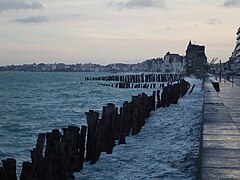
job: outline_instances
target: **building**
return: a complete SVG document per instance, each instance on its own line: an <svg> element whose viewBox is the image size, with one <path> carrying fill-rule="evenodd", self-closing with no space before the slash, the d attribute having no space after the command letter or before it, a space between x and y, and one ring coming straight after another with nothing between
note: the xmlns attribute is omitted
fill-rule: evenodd
<svg viewBox="0 0 240 180"><path fill-rule="evenodd" d="M185 60L183 57L178 54L172 54L169 52L168 51L164 57L164 60L162 64L162 72L169 73L184 73L186 69L184 68L186 67Z"/></svg>
<svg viewBox="0 0 240 180"><path fill-rule="evenodd" d="M236 50L236 59L239 63L240 59L240 27L239 27L237 32L236 45L235 52Z"/></svg>
<svg viewBox="0 0 240 180"><path fill-rule="evenodd" d="M191 43L191 39L187 47L186 54L185 58L187 63L187 70L186 68L187 74L193 74L202 75L204 71L204 68L207 62L207 58L205 54L205 46L196 45Z"/></svg>
<svg viewBox="0 0 240 180"><path fill-rule="evenodd" d="M240 74L240 27L239 27L236 34L237 35L236 40L236 45L233 52L232 53L231 57L229 59L229 65L230 63L229 69L237 74Z"/></svg>
<svg viewBox="0 0 240 180"><path fill-rule="evenodd" d="M57 63L56 66L56 70L59 71L64 71L65 69L65 64L63 63Z"/></svg>

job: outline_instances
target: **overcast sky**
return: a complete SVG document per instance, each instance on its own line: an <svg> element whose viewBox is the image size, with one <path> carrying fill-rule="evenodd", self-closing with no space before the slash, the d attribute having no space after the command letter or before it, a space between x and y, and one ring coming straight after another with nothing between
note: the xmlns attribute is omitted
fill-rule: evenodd
<svg viewBox="0 0 240 180"><path fill-rule="evenodd" d="M184 55L189 39L194 43L206 46L206 52L209 62L214 56L224 61L228 59L236 44L236 33L237 29L240 25L240 0L127 0L21 0L0 0L0 65L32 63L48 63L63 62L67 64L76 63L84 63L89 62L94 63L105 64L118 62L129 63L135 63L149 58L162 57L167 51Z"/></svg>

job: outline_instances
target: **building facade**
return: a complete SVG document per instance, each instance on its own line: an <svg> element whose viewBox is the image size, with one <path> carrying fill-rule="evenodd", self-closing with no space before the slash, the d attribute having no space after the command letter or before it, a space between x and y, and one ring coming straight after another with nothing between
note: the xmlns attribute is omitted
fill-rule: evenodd
<svg viewBox="0 0 240 180"><path fill-rule="evenodd" d="M185 58L186 58L187 65L187 69L186 70L187 74L195 74L202 75L204 72L204 68L207 62L207 58L205 54L205 46L196 45L191 43L191 41L189 41L189 43L187 47L186 54Z"/></svg>
<svg viewBox="0 0 240 180"><path fill-rule="evenodd" d="M186 69L185 57L184 59L184 57L179 55L180 54L173 54L169 52L167 52L163 59L164 59L162 65L162 72L167 73L185 73Z"/></svg>
<svg viewBox="0 0 240 180"><path fill-rule="evenodd" d="M232 53L231 57L229 59L229 67L230 67L229 69L239 75L240 73L240 27L239 27L236 34L236 45L233 52Z"/></svg>
<svg viewBox="0 0 240 180"><path fill-rule="evenodd" d="M235 52L236 50L236 57L237 61L240 61L240 27L239 27L237 32L236 45Z"/></svg>

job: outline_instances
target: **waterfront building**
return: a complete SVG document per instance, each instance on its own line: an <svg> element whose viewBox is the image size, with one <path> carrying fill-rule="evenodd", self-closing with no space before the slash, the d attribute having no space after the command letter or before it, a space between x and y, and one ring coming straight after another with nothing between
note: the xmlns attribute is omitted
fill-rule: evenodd
<svg viewBox="0 0 240 180"><path fill-rule="evenodd" d="M164 60L162 64L162 72L169 73L184 73L186 69L185 68L186 66L185 59L184 57L179 55L180 54L173 54L169 52L168 51L164 57Z"/></svg>
<svg viewBox="0 0 240 180"><path fill-rule="evenodd" d="M238 62L240 61L240 27L239 27L237 32L236 45L236 50L235 48L236 53L236 57Z"/></svg>
<svg viewBox="0 0 240 180"><path fill-rule="evenodd" d="M57 64L55 63L56 64L51 64L51 71L56 71L57 69Z"/></svg>
<svg viewBox="0 0 240 180"><path fill-rule="evenodd" d="M236 34L236 45L233 52L232 53L231 57L229 58L230 70L236 73L236 74L240 74L240 27L239 27Z"/></svg>
<svg viewBox="0 0 240 180"><path fill-rule="evenodd" d="M59 71L63 71L65 68L65 64L63 63L57 63L56 66L56 70Z"/></svg>
<svg viewBox="0 0 240 180"><path fill-rule="evenodd" d="M185 56L187 63L187 68L186 70L188 74L193 74L202 75L204 71L204 66L205 66L207 62L207 58L205 54L205 46L195 45L197 44L192 44L191 40L190 39L188 46L187 45L186 56Z"/></svg>

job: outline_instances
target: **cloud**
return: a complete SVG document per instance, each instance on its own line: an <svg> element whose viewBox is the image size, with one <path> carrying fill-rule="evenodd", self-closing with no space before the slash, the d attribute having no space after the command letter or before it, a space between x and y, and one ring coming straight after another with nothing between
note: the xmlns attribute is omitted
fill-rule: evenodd
<svg viewBox="0 0 240 180"><path fill-rule="evenodd" d="M209 19L207 23L208 24L212 25L216 25L223 24L223 22L222 21L215 18L211 18L213 19Z"/></svg>
<svg viewBox="0 0 240 180"><path fill-rule="evenodd" d="M22 18L12 20L15 22L24 23L40 23L49 21L49 19L47 17L43 16L30 16L32 17Z"/></svg>
<svg viewBox="0 0 240 180"><path fill-rule="evenodd" d="M124 1L119 2L115 3L117 2L110 2L109 4L112 6L114 6L120 9L122 9L129 8L129 9L137 7L143 7L141 8L149 7L160 8L164 8L162 9L166 8L166 4L164 0L130 0L123 2Z"/></svg>
<svg viewBox="0 0 240 180"><path fill-rule="evenodd" d="M42 9L43 7L43 5L41 3L33 1L17 0L0 0L0 12L12 10L29 9Z"/></svg>
<svg viewBox="0 0 240 180"><path fill-rule="evenodd" d="M223 6L226 7L240 7L240 0L229 0L225 1L225 2Z"/></svg>

